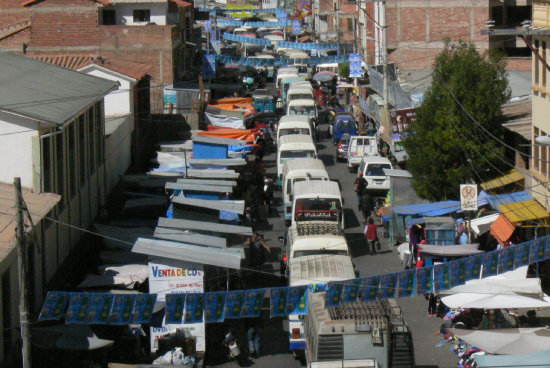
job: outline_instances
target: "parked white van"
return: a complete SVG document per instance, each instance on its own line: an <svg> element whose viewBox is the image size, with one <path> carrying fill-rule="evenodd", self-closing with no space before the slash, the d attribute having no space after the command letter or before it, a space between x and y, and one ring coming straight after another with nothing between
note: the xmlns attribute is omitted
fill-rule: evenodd
<svg viewBox="0 0 550 368"><path fill-rule="evenodd" d="M299 158L317 158L317 152L316 147L310 135L298 134L290 134L280 137L278 142L277 163L277 176L279 185L282 185L282 174L283 164L287 161Z"/></svg>
<svg viewBox="0 0 550 368"><path fill-rule="evenodd" d="M360 164L363 157L368 156L378 156L378 149L377 138L374 136L351 136L350 141L348 145L347 158L347 166L350 172L355 172Z"/></svg>
<svg viewBox="0 0 550 368"><path fill-rule="evenodd" d="M287 105L289 101L300 99L305 99L314 100L314 97L312 88L308 88L308 87L300 84L296 86L292 85L289 89L286 95L287 97L286 103Z"/></svg>
<svg viewBox="0 0 550 368"><path fill-rule="evenodd" d="M393 169L391 162L388 158L380 156L365 156L362 160L357 173L358 177L362 173L368 184L367 189L369 191L388 191L390 188L390 178L384 174L383 169Z"/></svg>
<svg viewBox="0 0 550 368"><path fill-rule="evenodd" d="M298 134L309 135L314 139L312 128L308 118L306 117L306 121L300 120L294 120L282 122L283 123L279 122L277 132L277 142L279 142L280 137L287 135Z"/></svg>
<svg viewBox="0 0 550 368"><path fill-rule="evenodd" d="M345 225L343 212L341 191L338 183L334 181L313 181L309 182L298 182L294 184L293 195L292 226L296 223L314 221L333 223L338 223L340 227L343 231Z"/></svg>
<svg viewBox="0 0 550 368"><path fill-rule="evenodd" d="M308 124L310 128L311 133L312 137L314 132L314 127L309 117L304 115L283 115L279 120L278 129L282 126L280 125L292 127L294 125L299 123L300 128L305 125L303 124ZM279 138L279 134L277 132L277 139ZM310 134L308 133L298 133L301 134ZM281 134L282 136L287 134ZM298 127L298 125L295 126ZM292 133L295 134L297 133Z"/></svg>
<svg viewBox="0 0 550 368"><path fill-rule="evenodd" d="M292 213L293 189L295 183L305 181L330 180L329 175L322 161L318 159L306 158L302 159L297 159L288 161L284 163L283 168L282 188L283 198L284 219L287 226L291 225Z"/></svg>

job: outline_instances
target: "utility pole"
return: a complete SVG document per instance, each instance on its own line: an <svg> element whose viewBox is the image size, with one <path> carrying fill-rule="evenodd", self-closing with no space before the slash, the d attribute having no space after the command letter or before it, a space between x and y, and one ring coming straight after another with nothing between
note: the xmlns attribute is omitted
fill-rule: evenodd
<svg viewBox="0 0 550 368"><path fill-rule="evenodd" d="M336 21L336 25L337 41L337 53L339 56L340 52L340 28L339 9L339 3L338 5L339 0L335 0Z"/></svg>
<svg viewBox="0 0 550 368"><path fill-rule="evenodd" d="M389 115L389 102L388 79L389 75L388 70L388 64L387 41L387 33L386 10L386 1L383 1L382 4L383 9L382 14L382 37L383 59L383 76L384 80L383 89L384 108Z"/></svg>
<svg viewBox="0 0 550 368"><path fill-rule="evenodd" d="M31 368L31 352L29 316L27 298L27 251L25 244L24 213L23 198L20 177L14 178L15 195L17 212L16 217L16 235L18 259L19 282L20 310L20 320L22 344L22 358L23 368Z"/></svg>

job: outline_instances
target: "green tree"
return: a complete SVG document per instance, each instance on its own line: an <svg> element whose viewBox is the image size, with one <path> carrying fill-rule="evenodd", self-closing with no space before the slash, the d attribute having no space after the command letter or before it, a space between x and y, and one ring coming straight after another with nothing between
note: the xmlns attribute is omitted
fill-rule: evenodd
<svg viewBox="0 0 550 368"><path fill-rule="evenodd" d="M341 78L348 78L349 76L350 70L350 66L349 62L343 62L345 63L340 63L338 67L338 73Z"/></svg>
<svg viewBox="0 0 550 368"><path fill-rule="evenodd" d="M504 146L488 135L479 125L483 127L502 141L504 131L499 122L502 104L510 99L510 91L505 71L505 64L501 54L491 50L480 54L472 44L462 42L454 43L447 41L444 49L435 60L432 84L425 93L422 103L418 108L416 122L409 127L409 132L403 144L409 155L406 168L413 174L413 187L420 197L435 201L455 199L459 198L459 185L473 180L478 183L499 175L510 168L504 161L505 153ZM478 126L471 118L479 122Z"/></svg>

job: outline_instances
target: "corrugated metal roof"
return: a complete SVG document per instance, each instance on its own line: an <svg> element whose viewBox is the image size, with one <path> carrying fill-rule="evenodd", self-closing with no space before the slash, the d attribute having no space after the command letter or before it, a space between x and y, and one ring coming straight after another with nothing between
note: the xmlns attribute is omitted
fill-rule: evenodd
<svg viewBox="0 0 550 368"><path fill-rule="evenodd" d="M198 178L217 178L232 179L236 179L241 175L233 170L187 170L187 177Z"/></svg>
<svg viewBox="0 0 550 368"><path fill-rule="evenodd" d="M502 120L501 122L502 126L509 130L518 134L528 141L531 141L532 127L532 99L527 99L525 100L509 103L502 106Z"/></svg>
<svg viewBox="0 0 550 368"><path fill-rule="evenodd" d="M525 179L523 175L515 169L512 169L505 175L483 183L479 185L485 190L490 190L498 188L517 182L519 182Z"/></svg>
<svg viewBox="0 0 550 368"><path fill-rule="evenodd" d="M213 185L195 184L176 182L178 183L167 182L164 189L173 189L171 190L180 189L186 191L212 192L215 193L232 193L232 186Z"/></svg>
<svg viewBox="0 0 550 368"><path fill-rule="evenodd" d="M527 200L529 201L516 202L498 206L503 215L505 215L508 220L512 222L519 222L523 221L532 220L542 219L550 217L550 215L544 207L539 203L535 200Z"/></svg>
<svg viewBox="0 0 550 368"><path fill-rule="evenodd" d="M195 233L171 228L155 227L154 237L156 238L170 240L187 243L222 248L226 248L227 241L224 237L220 237Z"/></svg>
<svg viewBox="0 0 550 368"><path fill-rule="evenodd" d="M173 203L177 203L179 204L198 207L231 212L240 214L244 214L244 200L235 201L229 200L207 200L177 196L172 199Z"/></svg>
<svg viewBox="0 0 550 368"><path fill-rule="evenodd" d="M177 179L176 183L193 184L213 185L232 186L236 186L238 182L231 180L226 180L204 179L191 179L183 178L181 179Z"/></svg>
<svg viewBox="0 0 550 368"><path fill-rule="evenodd" d="M92 104L100 100L111 91L117 88L117 83L63 68L14 54L0 51L0 110L15 113L40 121L58 125L66 123Z"/></svg>
<svg viewBox="0 0 550 368"><path fill-rule="evenodd" d="M246 165L246 160L244 159L232 158L234 159L190 159L189 162L192 165L221 166L241 166Z"/></svg>
<svg viewBox="0 0 550 368"><path fill-rule="evenodd" d="M292 259L290 263L290 286L305 285L319 283L324 283L330 281L338 281L351 279L355 278L355 274L352 262L350 256L336 255L328 255L315 255L299 257Z"/></svg>
<svg viewBox="0 0 550 368"><path fill-rule="evenodd" d="M207 136L195 135L192 137L192 141L195 142L211 144L230 145L240 145L238 146L246 145L246 140L231 139L227 138L213 137Z"/></svg>
<svg viewBox="0 0 550 368"><path fill-rule="evenodd" d="M221 233L230 233L242 235L252 235L252 228L250 227L241 226L216 223L200 221L195 221L179 219L167 218L158 218L158 226L163 227L194 230Z"/></svg>
<svg viewBox="0 0 550 368"><path fill-rule="evenodd" d="M225 249L195 245L171 241L141 238L138 238L132 249L132 252L167 258L171 259L175 259L227 268L240 269L241 257L242 249Z"/></svg>

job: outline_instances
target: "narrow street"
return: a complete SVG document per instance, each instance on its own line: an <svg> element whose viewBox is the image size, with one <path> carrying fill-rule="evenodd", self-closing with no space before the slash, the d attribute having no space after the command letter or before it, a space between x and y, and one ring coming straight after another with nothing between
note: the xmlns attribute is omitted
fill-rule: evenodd
<svg viewBox="0 0 550 368"><path fill-rule="evenodd" d="M345 164L335 161L335 147L327 136L328 125L320 125L321 140L317 145L319 157L324 163L332 180L336 180L340 183L344 205L347 240L359 277L399 271L403 269L396 251L392 249L389 239L383 237L383 230L379 232L383 251L375 256L367 255L366 244L363 233L364 225L363 217L357 207L357 200L353 187L355 176L349 172ZM416 296L396 300L403 310L404 317L412 332L414 345L416 367L455 367L457 363L457 356L448 350L449 345L445 343L438 348L441 339L439 334L435 334L445 321L439 318L427 316L427 302L423 296ZM294 359L288 348L288 336L281 318L269 319L269 309L263 310L264 328L262 339L263 350L259 358L245 362L243 366L253 365L260 367L298 367L302 364ZM264 272L273 272L273 277L263 274L257 276L264 281L264 286L271 286L279 282L279 250L282 246L277 237L284 235L286 229L281 217L281 191L275 191L276 208L268 219L268 224L262 224L260 230L269 246L273 249L269 258L264 267ZM276 168L275 163L276 155L271 153L263 158L268 175L275 176ZM239 342L242 348L246 349L247 341L244 331L241 327ZM236 367L236 361L213 366L222 367ZM209 349L216 350L216 346Z"/></svg>

